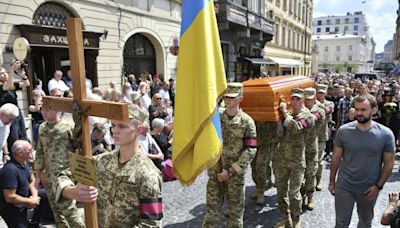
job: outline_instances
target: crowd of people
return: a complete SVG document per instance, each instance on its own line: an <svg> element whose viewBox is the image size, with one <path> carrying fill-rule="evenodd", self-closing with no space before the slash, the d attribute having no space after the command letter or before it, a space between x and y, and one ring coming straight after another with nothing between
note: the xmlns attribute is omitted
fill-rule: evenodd
<svg viewBox="0 0 400 228"><path fill-rule="evenodd" d="M400 127L400 86L397 76L387 76L375 79L362 78L358 79L349 73L313 74L315 86L303 89L295 88L291 90L290 102L282 100L278 108L284 119L276 122L256 122L239 107L244 95L242 83L229 83L222 102L225 107L220 112L223 143L220 161L208 169L208 177L206 202L207 208L202 227L218 227L220 211L225 198L228 204L228 227L243 227L245 174L249 165L252 170L252 178L256 186L251 198L258 204L265 204L265 190L276 185L278 207L282 218L274 227L300 227L303 205L310 211L319 206L314 193L324 188L322 180L323 160L332 164L328 188L335 198L336 227L349 227L354 203L358 206L359 227L370 227L374 215L373 210L379 192L392 172ZM83 219L77 210L76 202L98 202L99 227L124 227L133 226L160 227L163 213L161 182L176 179L172 171L172 153L175 87L173 78L166 82L158 75L141 74L137 79L132 73L125 77L120 91L112 80L106 90L94 87L90 79L86 79L87 94L89 99L128 103L129 121L111 120L98 117L89 117L92 148L97 171L97 187L89 186L75 182L69 167L69 152L73 152L75 123L72 114L59 112L42 106L43 96L72 97L72 75L69 70L64 78L63 71L56 70L51 80L44 86L37 78L33 83L29 112L32 116L32 142L26 135L23 114L18 106L16 90L32 86L20 61L13 61L8 70L0 67L0 143L4 167L0 171L0 214L9 227L37 227L45 219L53 220L58 227L85 227ZM397 214L398 193L390 195L390 203L382 218L382 224L393 224ZM28 209L34 209L34 213L28 221Z"/></svg>
<svg viewBox="0 0 400 228"><path fill-rule="evenodd" d="M2 151L1 166L6 165L0 171L0 214L9 227L38 227L44 219L55 222L58 227L85 227L82 217L78 212L75 199L81 202L96 200L106 205L117 204L121 205L119 212L127 206L136 208L125 213L133 214L128 219L112 221L110 211L104 210L102 227L121 227L134 224L156 225L160 223L154 220L154 213L159 215L156 220L162 219L161 185L158 180L170 181L176 179L172 172L171 149L173 138L173 108L175 93L174 80L164 81L157 75L142 74L137 80L133 73L124 77L122 91L118 89L115 82L111 81L108 89L104 90L94 87L90 79L86 78L86 87L88 99L128 103L130 120L116 123L112 120L91 116L89 118L92 151L96 159L110 153L117 155L117 162L108 173L115 172L113 178L127 184L122 190L127 191L129 186L137 186L141 181L140 189L127 193L144 202L132 201L133 205L124 203L125 198L120 198L102 201L102 191L114 191L113 185L106 189L99 188L100 194L99 198L84 198L82 191L89 189L89 195L93 197L92 190L89 186L77 185L75 189L69 185L58 192L54 190L61 185L59 174L69 169L69 152L73 152L75 136L73 135L75 124L72 113L62 113L42 106L43 95L73 98L71 70L63 77L62 70L56 70L46 86L40 79L35 79L32 88L31 100L28 110L32 117L32 137L27 137L23 114L18 106L16 90L32 86L20 61L14 60L8 70L0 66L0 140ZM124 175L134 172L138 168L137 180L128 180ZM154 195L156 201L140 194L147 193L141 188L147 188L149 195ZM104 176L98 171L98 182L105 181ZM34 209L33 216L27 216L28 209ZM108 160L96 160L100 164L111 159L106 156ZM148 180L141 175L149 173ZM132 131L127 131L129 125ZM143 163L142 159L150 161ZM79 194L74 194L76 188Z"/></svg>

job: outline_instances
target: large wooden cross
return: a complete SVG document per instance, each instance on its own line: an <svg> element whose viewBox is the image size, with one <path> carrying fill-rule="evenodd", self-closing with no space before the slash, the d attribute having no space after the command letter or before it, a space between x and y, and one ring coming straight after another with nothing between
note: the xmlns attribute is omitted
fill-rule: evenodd
<svg viewBox="0 0 400 228"><path fill-rule="evenodd" d="M92 152L89 128L88 116L97 116L117 120L128 120L128 105L122 103L90 100L86 99L85 69L84 58L81 19L77 18L71 18L66 20L67 28L67 34L69 50L69 57L71 65L72 80L73 86L73 99L69 98L52 97L46 96L43 100L43 106L55 110L65 112L75 112L72 108L78 104L81 110L88 110L81 115L83 144L82 147L86 157L91 158L92 156ZM97 210L96 203L84 203L86 227L91 228L98 227Z"/></svg>

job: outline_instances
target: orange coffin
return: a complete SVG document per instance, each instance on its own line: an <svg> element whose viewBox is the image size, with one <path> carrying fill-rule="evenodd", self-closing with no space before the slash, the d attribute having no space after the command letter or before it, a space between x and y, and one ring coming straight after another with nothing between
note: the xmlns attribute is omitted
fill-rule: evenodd
<svg viewBox="0 0 400 228"><path fill-rule="evenodd" d="M305 88L314 86L314 81L308 77L302 76L278 76L274 77L261 79L251 80L243 82L244 88L244 99L241 104L242 109L256 121L277 121L281 118L279 110L279 104L282 97L286 102L290 102L291 90L293 88Z"/></svg>

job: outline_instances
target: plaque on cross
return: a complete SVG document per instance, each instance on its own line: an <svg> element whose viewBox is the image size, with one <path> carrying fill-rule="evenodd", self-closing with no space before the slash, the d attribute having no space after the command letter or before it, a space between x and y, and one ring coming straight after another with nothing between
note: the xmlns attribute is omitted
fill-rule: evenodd
<svg viewBox="0 0 400 228"><path fill-rule="evenodd" d="M86 157L90 159L92 156L92 151L90 137L88 116L96 116L116 120L128 120L128 104L113 102L88 100L86 97L85 74L84 52L83 47L82 26L80 18L71 18L66 20L67 28L67 34L69 50L69 57L71 66L73 89L73 98L51 97L47 96L43 98L43 106L55 110L65 112L78 112L81 118L82 140L83 138L81 147ZM91 228L98 227L97 216L97 210L96 203L84 203L86 227Z"/></svg>

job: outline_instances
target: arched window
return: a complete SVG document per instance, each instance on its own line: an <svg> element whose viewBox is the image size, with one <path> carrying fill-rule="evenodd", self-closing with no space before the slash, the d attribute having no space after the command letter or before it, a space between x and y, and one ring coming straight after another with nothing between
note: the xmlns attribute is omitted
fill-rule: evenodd
<svg viewBox="0 0 400 228"><path fill-rule="evenodd" d="M157 73L156 70L156 56L155 49L153 45L149 39L145 36L141 34L135 34L129 38L125 44L124 49L124 69L125 73L132 73L138 76L144 73L149 73L153 75Z"/></svg>
<svg viewBox="0 0 400 228"><path fill-rule="evenodd" d="M68 18L75 17L74 13L73 13L66 7L60 4L52 2L46 2L38 7L33 15L32 24L42 26L47 26L59 28L66 28L65 20Z"/></svg>

